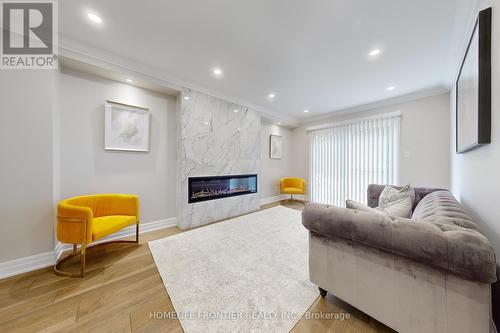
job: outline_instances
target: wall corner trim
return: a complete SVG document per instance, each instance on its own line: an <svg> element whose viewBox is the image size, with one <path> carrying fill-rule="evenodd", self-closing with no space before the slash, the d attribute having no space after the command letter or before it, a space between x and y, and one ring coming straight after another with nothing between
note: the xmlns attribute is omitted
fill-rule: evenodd
<svg viewBox="0 0 500 333"><path fill-rule="evenodd" d="M9 277L47 267L54 265L55 261L67 250L71 250L72 246L69 244L64 244L57 242L53 251L43 253L11 260L0 263L0 280ZM140 224L140 234L146 233L166 228L172 227L177 225L177 219L174 217ZM95 244L100 243L121 238L132 236L135 234L135 225L124 229L108 237L102 239Z"/></svg>

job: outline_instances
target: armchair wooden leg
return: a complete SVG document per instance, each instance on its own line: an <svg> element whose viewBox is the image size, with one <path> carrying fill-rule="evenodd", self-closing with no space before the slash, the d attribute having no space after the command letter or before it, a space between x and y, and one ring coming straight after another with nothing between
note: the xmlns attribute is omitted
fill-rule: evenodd
<svg viewBox="0 0 500 333"><path fill-rule="evenodd" d="M134 242L139 243L139 222L137 222L136 225L136 241Z"/></svg>
<svg viewBox="0 0 500 333"><path fill-rule="evenodd" d="M81 277L83 278L85 275L86 254L86 244L82 244L81 251L80 263L80 267Z"/></svg>
<svg viewBox="0 0 500 333"><path fill-rule="evenodd" d="M73 244L73 253L74 255L77 251L77 244Z"/></svg>

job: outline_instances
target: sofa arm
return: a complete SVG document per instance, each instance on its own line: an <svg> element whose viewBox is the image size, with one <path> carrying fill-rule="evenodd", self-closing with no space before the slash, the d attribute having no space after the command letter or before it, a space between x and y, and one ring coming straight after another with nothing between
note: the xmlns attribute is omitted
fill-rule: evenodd
<svg viewBox="0 0 500 333"><path fill-rule="evenodd" d="M360 211L313 203L308 203L305 208L302 215L303 225L312 232L325 236L337 237L398 255L445 270L450 271L471 280L486 282L496 281L496 264L494 252L488 240L477 231L448 225L439 225L428 222L417 221Z"/></svg>

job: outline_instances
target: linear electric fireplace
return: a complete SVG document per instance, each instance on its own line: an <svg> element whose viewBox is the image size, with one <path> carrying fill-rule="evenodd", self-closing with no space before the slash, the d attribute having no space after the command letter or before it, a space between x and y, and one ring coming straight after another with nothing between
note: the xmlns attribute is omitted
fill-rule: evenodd
<svg viewBox="0 0 500 333"><path fill-rule="evenodd" d="M190 177L188 180L188 203L192 203L217 199L254 193L257 193L257 174L251 174L249 175L232 175L224 176L202 177Z"/></svg>

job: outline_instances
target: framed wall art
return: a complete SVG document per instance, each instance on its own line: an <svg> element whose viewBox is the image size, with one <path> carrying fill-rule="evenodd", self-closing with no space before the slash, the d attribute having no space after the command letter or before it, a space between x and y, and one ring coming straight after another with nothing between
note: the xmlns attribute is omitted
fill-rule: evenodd
<svg viewBox="0 0 500 333"><path fill-rule="evenodd" d="M151 116L149 110L145 108L109 101L105 101L105 150L133 151L140 152L148 152L150 149L150 120Z"/></svg>
<svg viewBox="0 0 500 333"><path fill-rule="evenodd" d="M460 70L456 84L456 153L463 153L491 142L491 31L492 9L488 8L480 12L472 33Z"/></svg>
<svg viewBox="0 0 500 333"><path fill-rule="evenodd" d="M271 159L281 159L283 150L282 145L282 136L276 135L270 135L270 148L269 155Z"/></svg>

